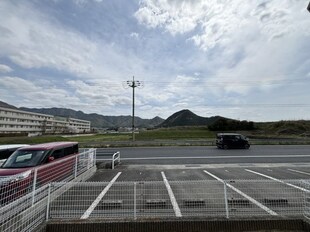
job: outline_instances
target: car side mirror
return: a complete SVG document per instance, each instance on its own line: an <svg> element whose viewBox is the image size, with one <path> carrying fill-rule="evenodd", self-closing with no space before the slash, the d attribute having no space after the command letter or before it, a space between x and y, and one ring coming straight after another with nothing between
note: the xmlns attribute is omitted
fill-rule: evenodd
<svg viewBox="0 0 310 232"><path fill-rule="evenodd" d="M51 162L55 160L56 159L52 156L51 156L49 157L48 158L48 162Z"/></svg>

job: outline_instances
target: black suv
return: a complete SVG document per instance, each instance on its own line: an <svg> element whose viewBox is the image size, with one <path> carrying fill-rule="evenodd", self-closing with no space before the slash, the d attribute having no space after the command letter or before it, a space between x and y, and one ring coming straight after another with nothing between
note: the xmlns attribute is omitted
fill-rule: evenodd
<svg viewBox="0 0 310 232"><path fill-rule="evenodd" d="M240 148L249 149L250 147L250 145L247 138L244 136L240 134L232 133L219 133L217 134L216 145L217 147L223 149L236 148Z"/></svg>

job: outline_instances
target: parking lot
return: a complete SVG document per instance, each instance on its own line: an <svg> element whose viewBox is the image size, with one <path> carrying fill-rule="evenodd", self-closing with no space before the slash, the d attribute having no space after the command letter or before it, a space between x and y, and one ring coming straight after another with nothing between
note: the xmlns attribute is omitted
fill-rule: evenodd
<svg viewBox="0 0 310 232"><path fill-rule="evenodd" d="M93 218L171 218L186 217L237 218L260 217L264 218L277 217L299 217L304 214L305 197L310 195L310 184L308 180L310 175L308 163L256 164L227 164L159 165L124 165L120 163L114 170L108 169L99 169L87 182L78 184L56 200L51 207L51 217L55 219L64 218L78 218L82 219ZM67 213L64 213L62 206L66 205Z"/></svg>
<svg viewBox="0 0 310 232"><path fill-rule="evenodd" d="M132 222L148 220L152 222L165 219L178 220L208 219L215 220L224 220L231 219L240 221L257 219L264 220L276 219L281 220L302 220L306 217L310 218L310 206L309 157L307 147L290 147L286 154L280 155L275 149L282 147L259 147L258 151L266 149L260 156L257 150L252 148L251 152L240 150L227 151L217 150L218 154L213 153L214 149L209 147L177 148L138 148L135 153L135 148L123 148L121 152L104 153L98 148L96 166L94 157L95 151L91 152L92 156L77 160L85 166L85 172L78 173L76 167L72 173L72 178L76 174L78 178L68 182L54 182L24 196L20 204L16 201L20 208L20 212L9 210L11 204L3 208L5 215L3 231L10 231L11 226L15 224L20 232L22 227L27 231L29 227L34 225L39 220L53 223L78 221L85 223L85 219L113 220L131 220ZM23 212L24 208L31 204L38 210L33 213ZM12 217L10 212L17 212L16 216ZM268 154L271 159L264 159ZM110 163L115 160L114 166Z"/></svg>

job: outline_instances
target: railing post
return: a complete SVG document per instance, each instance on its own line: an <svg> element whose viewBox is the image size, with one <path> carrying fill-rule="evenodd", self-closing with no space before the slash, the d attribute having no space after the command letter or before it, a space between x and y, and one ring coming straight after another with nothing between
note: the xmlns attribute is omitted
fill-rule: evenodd
<svg viewBox="0 0 310 232"><path fill-rule="evenodd" d="M224 198L225 204L226 218L229 219L229 212L228 203L227 194L227 190L226 181L223 181L224 189Z"/></svg>
<svg viewBox="0 0 310 232"><path fill-rule="evenodd" d="M138 183L134 182L134 220L138 219L137 218L137 213L136 215L137 207L137 201L136 196L137 198L136 189L137 184Z"/></svg>
<svg viewBox="0 0 310 232"><path fill-rule="evenodd" d="M113 154L112 159L111 168L114 169L114 156Z"/></svg>
<svg viewBox="0 0 310 232"><path fill-rule="evenodd" d="M49 217L50 203L50 199L51 189L51 185L49 182L48 187L48 191L47 202L46 217L46 221L48 221Z"/></svg>
<svg viewBox="0 0 310 232"><path fill-rule="evenodd" d="M34 205L35 199L36 186L37 182L37 169L34 169L33 185L32 192L32 207Z"/></svg>
<svg viewBox="0 0 310 232"><path fill-rule="evenodd" d="M119 152L115 152L112 156L112 165L111 163L112 169L114 169L115 165L115 160L117 160L120 164L120 152L118 151ZM116 157L118 158L115 158Z"/></svg>
<svg viewBox="0 0 310 232"><path fill-rule="evenodd" d="M75 159L75 165L74 178L75 180L77 177L77 171L78 161L78 157L76 154Z"/></svg>
<svg viewBox="0 0 310 232"><path fill-rule="evenodd" d="M96 158L97 152L96 154L96 149L93 148L94 153L93 154L93 162L94 160L93 166L97 165L96 164Z"/></svg>

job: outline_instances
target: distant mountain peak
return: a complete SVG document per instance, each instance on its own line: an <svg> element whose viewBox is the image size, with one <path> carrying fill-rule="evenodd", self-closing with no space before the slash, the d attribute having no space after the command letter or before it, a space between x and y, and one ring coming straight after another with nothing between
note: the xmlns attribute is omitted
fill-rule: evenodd
<svg viewBox="0 0 310 232"><path fill-rule="evenodd" d="M197 115L191 111L187 109L184 109L173 114L169 117L162 123L158 126L161 127L165 127L184 126L203 126L209 125L213 123L217 120L221 118L222 117L212 117L208 118L206 117L202 117Z"/></svg>

